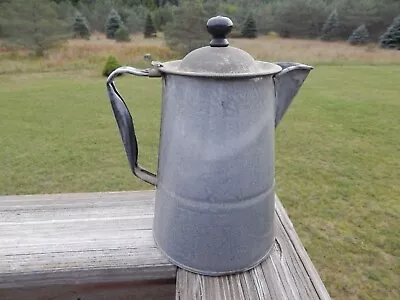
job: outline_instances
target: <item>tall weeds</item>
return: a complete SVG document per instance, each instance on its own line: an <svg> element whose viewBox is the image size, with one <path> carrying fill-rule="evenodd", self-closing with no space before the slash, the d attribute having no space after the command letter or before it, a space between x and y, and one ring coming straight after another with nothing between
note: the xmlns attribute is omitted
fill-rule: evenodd
<svg viewBox="0 0 400 300"><path fill-rule="evenodd" d="M149 52L152 56L152 60L165 61L182 58L165 46L163 38L145 39L140 35L132 36L132 41L128 43L119 43L106 39L102 34L94 34L89 41L83 40L71 40L63 46L52 50L43 58L36 58L30 55L28 51L0 47L0 74L24 72L42 72L72 70L99 70L99 74L109 55L113 55L124 65L130 65L138 67L149 67L149 62L144 60L143 56ZM262 36L256 39L230 39L231 45L247 51L257 59L268 61L295 61L313 64L400 64L400 56L398 51L381 50L376 44L357 47L351 46L344 42L324 42L317 40L287 39L268 36Z"/></svg>

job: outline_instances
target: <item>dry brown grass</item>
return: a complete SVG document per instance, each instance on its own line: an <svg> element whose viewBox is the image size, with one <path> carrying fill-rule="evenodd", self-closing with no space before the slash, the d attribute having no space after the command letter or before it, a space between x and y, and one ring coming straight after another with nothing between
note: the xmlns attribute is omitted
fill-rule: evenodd
<svg viewBox="0 0 400 300"><path fill-rule="evenodd" d="M123 65L128 64L135 64L140 67L149 64L143 60L143 55L151 52L153 60L157 60L164 61L172 59L175 55L172 51L165 46L163 38L159 37L154 39L145 39L141 36L132 36L131 42L125 43L120 43L106 39L103 35L95 34L88 40L71 40L59 47L50 51L46 57L39 59L31 57L27 51L0 49L0 73L31 72L57 71L64 70L102 68L109 55L115 56Z"/></svg>
<svg viewBox="0 0 400 300"><path fill-rule="evenodd" d="M53 52L48 56L49 63L71 63L77 60L82 60L86 61L90 64L94 64L104 62L106 58L110 55L116 56L119 61L126 64L143 60L143 55L151 52L153 59L164 61L169 59L174 56L173 52L165 46L162 38L152 39L145 39L140 36L133 36L131 42L125 43L120 43L106 39L102 36L97 35L89 41L81 40L72 40L62 47L57 52Z"/></svg>
<svg viewBox="0 0 400 300"><path fill-rule="evenodd" d="M62 46L49 52L46 58L38 59L30 57L27 51L8 50L0 47L0 73L33 72L58 71L80 69L101 69L109 55L115 56L121 63L141 67L148 65L143 59L144 53L151 53L153 60L165 61L175 58L179 58L179 56L166 47L162 36L152 39L144 39L142 35L134 35L130 43L120 43L107 39L101 34L94 34L89 41L83 40L71 40ZM343 42L324 42L316 40L285 39L267 36L263 36L253 40L245 39L230 39L232 45L244 49L257 58L268 61L295 61L314 64L346 64L350 63L367 64L400 64L400 51L391 51L379 49L378 45L372 44L361 47L355 47Z"/></svg>
<svg viewBox="0 0 400 300"><path fill-rule="evenodd" d="M400 51L390 51L381 49L375 44L370 44L366 46L352 46L345 42L325 42L317 40L285 39L264 36L253 40L245 39L232 39L231 44L236 47L240 48L247 51L257 58L269 61L295 61L311 63L351 63L374 64L396 64L400 63Z"/></svg>

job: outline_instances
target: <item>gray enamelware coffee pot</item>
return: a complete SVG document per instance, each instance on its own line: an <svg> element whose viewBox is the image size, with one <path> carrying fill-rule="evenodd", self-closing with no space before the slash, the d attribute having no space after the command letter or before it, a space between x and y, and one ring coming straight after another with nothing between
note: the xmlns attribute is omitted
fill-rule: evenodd
<svg viewBox="0 0 400 300"><path fill-rule="evenodd" d="M130 67L121 67L114 71L107 80L107 91L133 174L156 187L155 212L153 230L156 245L172 262L184 269L206 275L220 275L239 272L250 269L267 257L274 244L274 207L275 203L274 182L274 131L312 67L296 63L271 63L254 60L247 52L231 46L226 38L233 25L229 18L218 16L207 21L207 28L213 37L209 46L196 49L180 60L162 63L152 62L153 68L141 70ZM161 77L163 93L160 144L157 176L138 165L138 147L132 117L125 103L115 87L114 78L123 73L152 77Z"/></svg>

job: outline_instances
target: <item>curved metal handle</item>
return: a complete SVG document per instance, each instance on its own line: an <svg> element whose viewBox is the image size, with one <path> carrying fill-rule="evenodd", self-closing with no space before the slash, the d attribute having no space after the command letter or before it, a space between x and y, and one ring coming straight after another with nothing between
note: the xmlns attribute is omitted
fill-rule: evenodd
<svg viewBox="0 0 400 300"><path fill-rule="evenodd" d="M155 186L157 185L157 179L156 175L148 171L140 166L137 161L138 159L138 147L135 133L133 120L126 104L116 88L114 81L115 77L126 73L139 76L147 76L156 77L156 75L161 76L160 73L155 74L154 70L139 70L132 67L125 66L117 69L110 74L107 80L107 88L108 94L114 114L125 149L126 154L133 174L144 181Z"/></svg>

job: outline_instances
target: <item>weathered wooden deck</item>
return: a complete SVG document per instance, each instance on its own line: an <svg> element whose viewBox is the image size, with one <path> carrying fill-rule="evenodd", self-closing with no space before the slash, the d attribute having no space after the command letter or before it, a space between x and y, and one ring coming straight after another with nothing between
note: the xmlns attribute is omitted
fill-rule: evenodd
<svg viewBox="0 0 400 300"><path fill-rule="evenodd" d="M330 299L325 287L300 241L284 209L278 199L276 205L276 220L277 236L274 251L268 259L250 271L234 275L217 277L200 276L174 267L155 247L152 236L152 228L154 197L154 191L13 196L0 196L0 300L40 300L55 299L59 300L144 299L241 299Z"/></svg>

